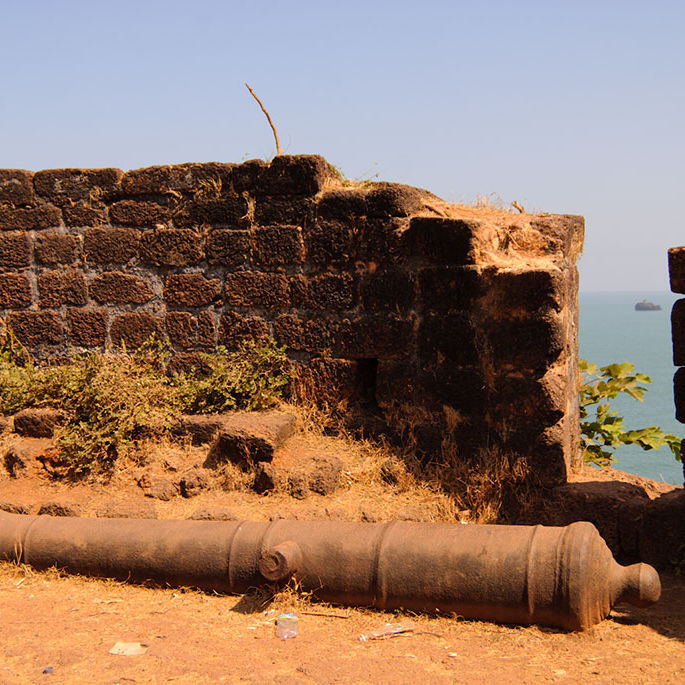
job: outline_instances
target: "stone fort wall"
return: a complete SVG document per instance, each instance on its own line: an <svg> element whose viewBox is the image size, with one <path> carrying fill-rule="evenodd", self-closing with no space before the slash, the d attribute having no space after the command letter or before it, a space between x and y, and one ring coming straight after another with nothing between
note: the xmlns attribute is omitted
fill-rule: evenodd
<svg viewBox="0 0 685 685"><path fill-rule="evenodd" d="M278 156L270 163L254 160L239 164L210 163L161 166L123 172L117 169L0 170L0 316L38 359L95 349L138 346L154 332L169 338L179 364L188 364L198 352L235 347L241 339L276 339L301 369L322 399L371 402L388 416L410 418L427 455L437 454L447 430L459 446L458 458L469 459L483 449L525 455L543 484L562 483L578 461L577 274L575 261L583 245L583 219L576 216L515 214L497 209L451 206L427 191L391 183L348 184L321 156Z"/></svg>

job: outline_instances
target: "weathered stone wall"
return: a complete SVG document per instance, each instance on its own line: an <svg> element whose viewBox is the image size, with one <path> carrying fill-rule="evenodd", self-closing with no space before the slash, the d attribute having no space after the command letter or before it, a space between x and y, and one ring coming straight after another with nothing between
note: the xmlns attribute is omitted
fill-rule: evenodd
<svg viewBox="0 0 685 685"><path fill-rule="evenodd" d="M255 159L240 165L213 163L154 167L132 171L67 169L39 171L0 170L0 314L38 358L87 349L138 345L154 332L168 335L181 364L198 351L235 346L241 338L275 338L303 368L321 397L375 400L386 414L413 422L413 430L428 454L437 453L447 427L460 447L456 458L468 459L483 449L526 455L542 483L562 482L578 457L577 278L575 263L583 242L583 219L575 216L513 214L507 211L451 206L426 191L391 183L347 184L318 156L279 156L269 164Z"/></svg>
<svg viewBox="0 0 685 685"><path fill-rule="evenodd" d="M685 424L685 298L676 301L673 306L671 314L671 321L673 352L673 364L679 367L674 376L674 397L676 412L676 419ZM685 294L685 246L669 248L668 257L670 284L672 292L679 294ZM685 447L685 440L682 445Z"/></svg>

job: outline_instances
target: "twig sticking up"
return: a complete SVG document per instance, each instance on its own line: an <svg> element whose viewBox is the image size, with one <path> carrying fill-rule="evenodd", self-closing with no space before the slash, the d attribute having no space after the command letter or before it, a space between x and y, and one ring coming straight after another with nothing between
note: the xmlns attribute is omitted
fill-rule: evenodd
<svg viewBox="0 0 685 685"><path fill-rule="evenodd" d="M278 135L277 131L269 114L262 103L249 84L245 83L246 87L257 102L265 115L272 130L275 139L277 151L275 155L279 155L283 154Z"/></svg>

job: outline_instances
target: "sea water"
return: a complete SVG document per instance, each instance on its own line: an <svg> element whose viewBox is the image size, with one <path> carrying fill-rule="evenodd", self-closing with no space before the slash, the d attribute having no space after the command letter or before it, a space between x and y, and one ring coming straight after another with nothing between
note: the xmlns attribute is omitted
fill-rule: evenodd
<svg viewBox="0 0 685 685"><path fill-rule="evenodd" d="M670 324L670 314L673 302L681 296L666 292L641 292L581 292L579 296L579 356L600 366L618 362L630 361L635 365L635 370L646 374L652 379L642 403L629 397L613 399L612 406L625 419L624 423L629 430L655 425L668 432L685 438L685 425L676 421L673 394L673 375L677 368L673 366ZM646 451L637 446L624 446L615 451L615 468L656 480L679 485L683 483L683 468L667 447ZM644 299L661 305L662 311L635 311L634 304Z"/></svg>

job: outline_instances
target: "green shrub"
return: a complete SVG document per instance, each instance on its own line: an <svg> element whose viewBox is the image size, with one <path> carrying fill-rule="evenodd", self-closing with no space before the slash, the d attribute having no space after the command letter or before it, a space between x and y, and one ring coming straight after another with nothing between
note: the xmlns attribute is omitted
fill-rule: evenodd
<svg viewBox="0 0 685 685"><path fill-rule="evenodd" d="M663 446L668 446L677 460L681 460L681 439L675 435L664 433L661 428L654 426L628 431L623 423L624 419L612 410L609 400L614 399L622 393L642 402L647 388L640 384L651 383L651 379L643 373L634 373L634 364L627 362L599 367L581 358L580 364L585 380L580 392L580 418L582 445L585 461L600 466L607 466L614 460L613 451L623 445L638 445L645 450L658 449Z"/></svg>
<svg viewBox="0 0 685 685"><path fill-rule="evenodd" d="M0 413L11 414L28 407L54 406L64 410L68 417L66 424L57 430L55 438L65 464L74 473L89 471L94 465L111 466L118 457L130 453L142 439L162 437L169 434L179 413L204 413L265 409L277 401L291 377L285 351L271 342L264 345L246 341L237 352L201 355L205 371L170 375L167 368L171 353L168 343L152 338L137 350L130 352L125 349L116 354L97 352L72 358L61 364L35 363L9 330L0 347Z"/></svg>

